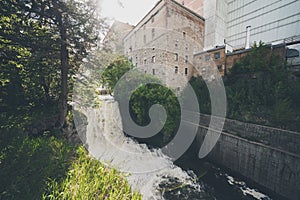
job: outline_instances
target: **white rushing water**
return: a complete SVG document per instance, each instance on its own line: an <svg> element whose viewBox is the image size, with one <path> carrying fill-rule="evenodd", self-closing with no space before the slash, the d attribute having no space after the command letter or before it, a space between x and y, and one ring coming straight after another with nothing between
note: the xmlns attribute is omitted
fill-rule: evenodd
<svg viewBox="0 0 300 200"><path fill-rule="evenodd" d="M128 180L134 190L140 191L144 199L163 199L162 193L159 189L159 184L163 181L165 177L174 177L178 182L190 185L194 190L201 191L201 187L193 180L193 178L180 168L174 165L170 159L159 150L149 150L146 145L142 145L123 135L121 117L119 112L118 103L111 98L107 98L102 100L100 108L87 108L81 111L87 116L87 125L86 130L79 132L88 149L90 155L128 174Z"/></svg>

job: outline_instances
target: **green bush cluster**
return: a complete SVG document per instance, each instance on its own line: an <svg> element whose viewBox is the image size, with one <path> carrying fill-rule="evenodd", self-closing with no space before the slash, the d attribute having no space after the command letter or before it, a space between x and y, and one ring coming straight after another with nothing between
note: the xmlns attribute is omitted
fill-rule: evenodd
<svg viewBox="0 0 300 200"><path fill-rule="evenodd" d="M276 54L267 46L260 43L259 45L255 45L251 52L234 65L230 70L227 76L224 77L224 81L226 92L228 105L227 110L227 117L243 121L299 131L300 109L300 82L288 69L281 56ZM196 78L192 78L190 82L197 94L201 111L205 113L210 114L211 107L209 93L205 81L200 77Z"/></svg>

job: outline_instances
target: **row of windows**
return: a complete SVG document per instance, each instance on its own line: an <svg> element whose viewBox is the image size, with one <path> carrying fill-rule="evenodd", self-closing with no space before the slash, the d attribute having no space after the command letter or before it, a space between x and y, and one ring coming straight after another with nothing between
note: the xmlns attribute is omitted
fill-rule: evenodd
<svg viewBox="0 0 300 200"><path fill-rule="evenodd" d="M178 74L178 66L175 66L175 74ZM185 68L185 75L188 75L188 68ZM155 69L152 69L152 74L155 75L156 73L155 74Z"/></svg>
<svg viewBox="0 0 300 200"><path fill-rule="evenodd" d="M152 56L151 61L151 63L155 63L156 61L156 56ZM175 53L174 56L174 60L177 61L178 61L178 53ZM188 55L186 55L185 58L185 63L188 63ZM144 64L146 64L147 59L144 59ZM138 57L135 58L137 62L138 58ZM132 61L132 58L128 59L131 61Z"/></svg>
<svg viewBox="0 0 300 200"><path fill-rule="evenodd" d="M214 60L216 60L220 59L220 52L216 52L215 54L214 52ZM205 61L207 62L211 60L211 56L209 55L205 55ZM200 58L201 60L201 57Z"/></svg>
<svg viewBox="0 0 300 200"><path fill-rule="evenodd" d="M175 53L174 56L174 60L177 61L178 61L178 53ZM188 55L186 55L185 58L185 63L188 63Z"/></svg>

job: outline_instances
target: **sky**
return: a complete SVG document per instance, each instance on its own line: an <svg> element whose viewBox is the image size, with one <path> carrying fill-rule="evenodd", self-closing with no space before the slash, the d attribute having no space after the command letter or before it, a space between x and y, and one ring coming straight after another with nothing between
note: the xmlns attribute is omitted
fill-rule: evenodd
<svg viewBox="0 0 300 200"><path fill-rule="evenodd" d="M107 17L113 20L114 19L123 22L128 23L132 25L136 25L154 6L158 0L102 0L102 2L100 2L101 12L103 17Z"/></svg>

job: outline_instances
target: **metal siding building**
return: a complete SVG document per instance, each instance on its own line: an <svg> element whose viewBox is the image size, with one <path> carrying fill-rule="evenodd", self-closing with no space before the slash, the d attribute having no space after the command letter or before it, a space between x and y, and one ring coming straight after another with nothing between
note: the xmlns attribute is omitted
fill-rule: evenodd
<svg viewBox="0 0 300 200"><path fill-rule="evenodd" d="M199 0L195 9L195 1L189 0L176 0L202 16L206 19L205 28L205 41L204 46L205 50L213 48L218 45L224 45L224 38L227 44L231 45L234 48L244 47L246 40L246 27L251 25L251 34L250 43L259 42L260 40L266 43L282 43L283 41L300 35L300 0Z"/></svg>

